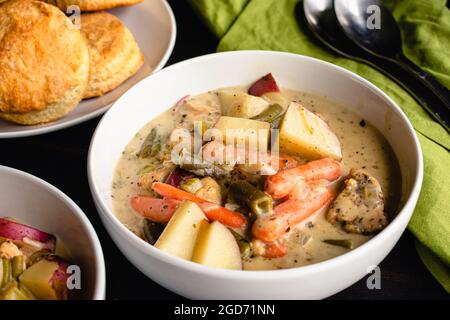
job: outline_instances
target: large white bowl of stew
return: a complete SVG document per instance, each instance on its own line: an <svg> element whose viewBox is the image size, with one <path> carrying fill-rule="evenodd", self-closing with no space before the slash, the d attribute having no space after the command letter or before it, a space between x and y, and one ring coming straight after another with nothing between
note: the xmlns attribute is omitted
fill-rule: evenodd
<svg viewBox="0 0 450 320"><path fill-rule="evenodd" d="M380 89L352 72L323 61L294 54L264 51L240 51L207 55L173 65L145 79L120 98L101 121L94 135L89 152L88 167L90 187L101 218L113 240L127 258L142 272L159 284L185 297L197 299L318 299L327 297L346 288L366 275L386 257L404 231L416 205L422 182L422 159L420 146L411 124L398 106Z"/></svg>
<svg viewBox="0 0 450 320"><path fill-rule="evenodd" d="M48 183L30 174L8 167L0 165L0 300L105 300L105 267L102 249L95 231L85 214L67 195Z"/></svg>

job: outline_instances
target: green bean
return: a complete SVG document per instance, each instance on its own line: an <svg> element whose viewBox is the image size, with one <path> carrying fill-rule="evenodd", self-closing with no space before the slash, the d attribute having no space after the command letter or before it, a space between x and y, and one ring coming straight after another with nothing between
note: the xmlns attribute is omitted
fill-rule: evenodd
<svg viewBox="0 0 450 320"><path fill-rule="evenodd" d="M3 273L4 269L3 264L3 259L0 259L0 290L1 292L1 288L3 287Z"/></svg>
<svg viewBox="0 0 450 320"><path fill-rule="evenodd" d="M157 141L157 132L156 128L153 128L148 135L144 140L138 153L137 154L138 157L142 158L146 158L150 156L153 152L154 147Z"/></svg>
<svg viewBox="0 0 450 320"><path fill-rule="evenodd" d="M189 178L181 183L179 186L179 188L185 191L192 193L194 193L202 187L202 182L197 178Z"/></svg>
<svg viewBox="0 0 450 320"><path fill-rule="evenodd" d="M152 245L154 245L158 239L164 229L164 226L158 223L146 219L144 220L143 231L144 239Z"/></svg>
<svg viewBox="0 0 450 320"><path fill-rule="evenodd" d="M256 116L251 119L255 120L262 121L270 123L272 128L273 128L277 127L280 119L284 112L284 108L278 104L274 104L272 105L271 105L265 110Z"/></svg>
<svg viewBox="0 0 450 320"><path fill-rule="evenodd" d="M342 247L348 249L352 249L353 247L353 243L351 239L326 239L328 240L323 240L323 242L328 244Z"/></svg>
<svg viewBox="0 0 450 320"><path fill-rule="evenodd" d="M11 281L2 291L0 296L0 300L34 300L34 297L24 289L19 287L18 283L15 281Z"/></svg>
<svg viewBox="0 0 450 320"><path fill-rule="evenodd" d="M253 254L252 248L250 242L249 242L246 240L243 239L238 241L237 242L241 253L241 257L245 259L251 257Z"/></svg>
<svg viewBox="0 0 450 320"><path fill-rule="evenodd" d="M238 233L230 229L232 233L235 238L240 250L242 259L243 258L247 258L251 257L253 253L252 249L251 244L245 237Z"/></svg>
<svg viewBox="0 0 450 320"><path fill-rule="evenodd" d="M153 146L152 145L152 149L150 155L152 157L156 157L160 152L162 148L161 144L159 143L158 143Z"/></svg>
<svg viewBox="0 0 450 320"><path fill-rule="evenodd" d="M149 164L143 167L143 168L139 170L138 175L140 176L147 173L152 172L156 169L157 166L153 164Z"/></svg>
<svg viewBox="0 0 450 320"><path fill-rule="evenodd" d="M232 195L234 199L248 206L255 215L259 215L266 214L270 213L273 207L272 198L263 192L256 188L245 180L240 180L230 184L229 191Z"/></svg>
<svg viewBox="0 0 450 320"><path fill-rule="evenodd" d="M2 279L1 285L4 286L12 280L11 264L9 259L3 258L5 259L1 259L2 265L3 267L2 274L0 275Z"/></svg>
<svg viewBox="0 0 450 320"><path fill-rule="evenodd" d="M11 263L12 275L15 279L16 278L24 271L25 267L25 265L24 256L20 255L21 256L16 256L11 259Z"/></svg>

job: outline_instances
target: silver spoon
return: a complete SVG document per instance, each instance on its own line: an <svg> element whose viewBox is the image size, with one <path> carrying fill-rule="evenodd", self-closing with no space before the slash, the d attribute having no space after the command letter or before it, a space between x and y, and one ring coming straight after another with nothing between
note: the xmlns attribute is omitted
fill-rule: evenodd
<svg viewBox="0 0 450 320"><path fill-rule="evenodd" d="M419 81L434 94L441 103L442 109L438 114L432 112L444 126L448 129L450 112L450 91L441 84L432 76L420 68L403 55L401 44L401 35L400 30L390 11L378 0L334 0L334 8L337 19L344 32L357 46L378 57L397 64L412 76Z"/></svg>
<svg viewBox="0 0 450 320"><path fill-rule="evenodd" d="M300 25L306 24L313 34L324 44L335 52L348 58L362 62L371 66L388 76L407 91L438 121L448 130L450 129L446 124L450 123L449 115L446 109L438 98L419 82L395 63L377 57L362 49L351 41L344 33L340 27L335 14L333 0L304 0L302 9L297 10L297 17Z"/></svg>

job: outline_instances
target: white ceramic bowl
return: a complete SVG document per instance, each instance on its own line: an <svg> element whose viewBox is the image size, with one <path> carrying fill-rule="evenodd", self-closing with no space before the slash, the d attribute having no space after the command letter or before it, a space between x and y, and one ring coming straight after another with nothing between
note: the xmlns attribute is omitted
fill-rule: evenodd
<svg viewBox="0 0 450 320"><path fill-rule="evenodd" d="M75 293L76 299L86 299L101 300L105 298L105 268L103 254L98 238L90 222L80 208L67 196L55 187L40 179L27 173L8 167L0 166L0 217L11 217L23 223L55 235L70 252L72 263L80 266L81 272L81 290Z"/></svg>
<svg viewBox="0 0 450 320"><path fill-rule="evenodd" d="M240 51L207 55L173 65L143 80L119 99L101 121L94 135L89 152L88 166L89 182L98 211L109 233L124 255L140 270L159 284L185 297L207 299L313 299L324 298L346 288L366 275L369 267L379 264L394 246L405 229L414 209L422 183L422 157L419 143L411 125L399 107L384 93L372 84L353 73L326 62L303 56L287 53L263 51ZM323 94L343 104L348 108L358 113L381 131L390 143L400 163L402 174L403 198L400 211L394 220L381 232L365 244L343 255L317 264L292 269L269 271L234 271L211 268L177 258L160 251L139 238L120 223L113 213L111 202L111 186L114 169L123 149L139 129L158 114L170 107L181 97L187 94L195 94L227 86L246 85L268 72L273 72L281 87Z"/></svg>

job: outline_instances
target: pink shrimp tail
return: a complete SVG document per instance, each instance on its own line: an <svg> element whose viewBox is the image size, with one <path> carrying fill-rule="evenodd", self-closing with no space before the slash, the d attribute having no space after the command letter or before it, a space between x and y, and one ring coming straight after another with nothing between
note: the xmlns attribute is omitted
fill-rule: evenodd
<svg viewBox="0 0 450 320"><path fill-rule="evenodd" d="M294 168L280 171L276 174L269 177L266 182L265 187L265 192L272 196L275 199L281 199L289 195L294 189L299 179L303 179L307 182L324 179L329 181L333 181L341 177L343 173L341 165L338 161L330 158L323 158L323 159L312 161Z"/></svg>
<svg viewBox="0 0 450 320"><path fill-rule="evenodd" d="M282 238L291 230L300 223L312 215L323 207L329 205L335 197L335 192L328 188L324 187L319 187L307 193L309 194L303 199L291 199L287 200L275 207L272 214L258 218L253 225L252 232L255 237L266 242L272 242Z"/></svg>

